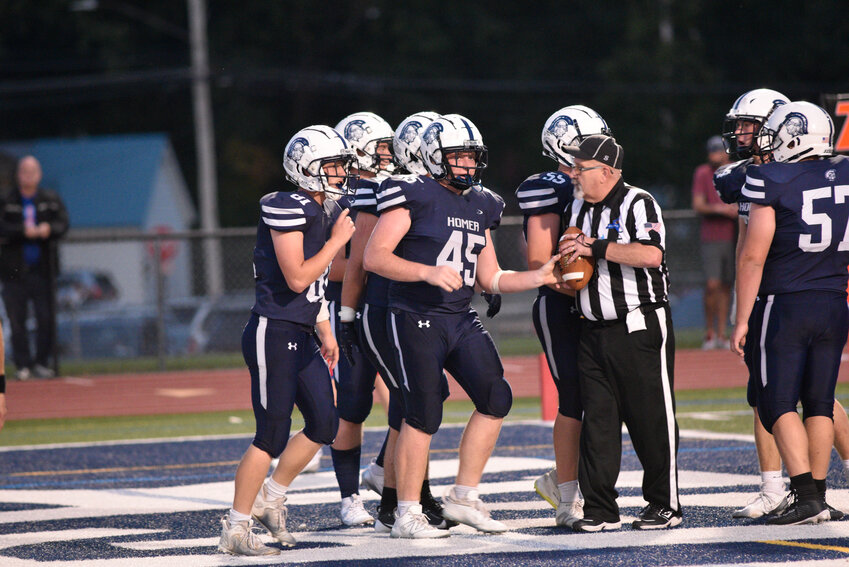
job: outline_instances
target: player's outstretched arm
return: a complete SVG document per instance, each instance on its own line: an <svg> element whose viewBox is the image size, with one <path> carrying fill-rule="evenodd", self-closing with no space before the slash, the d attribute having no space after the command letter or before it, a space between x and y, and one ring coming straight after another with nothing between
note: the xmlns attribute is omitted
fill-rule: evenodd
<svg viewBox="0 0 849 567"><path fill-rule="evenodd" d="M478 256L478 261L476 279L479 285L486 291L492 293L507 293L523 291L537 288L541 286L558 283L557 277L554 273L555 262L560 258L559 254L552 257L544 264L537 269L518 272L501 270L496 256L489 228L486 232L487 243Z"/></svg>
<svg viewBox="0 0 849 567"><path fill-rule="evenodd" d="M391 280L407 282L423 281L450 292L459 289L463 284L462 278L456 270L448 266L432 266L406 260L396 255L394 251L411 226L410 211L401 207L397 207L382 214L366 247L364 255L364 266L366 270L379 274Z"/></svg>
<svg viewBox="0 0 849 567"><path fill-rule="evenodd" d="M355 231L354 224L348 216L348 210L343 210L332 229L331 236L318 253L305 261L303 253L303 233L295 231L282 233L272 230L272 239L278 263L289 287L296 293L300 293L319 278L328 267L340 248L344 247Z"/></svg>
<svg viewBox="0 0 849 567"><path fill-rule="evenodd" d="M750 213L750 218L745 240L738 260L737 269L736 291L737 295L737 309L734 328L731 340L731 350L743 357L743 348L748 330L748 320L752 311L762 278L765 261L775 233L775 212L772 207L753 204Z"/></svg>
<svg viewBox="0 0 849 567"><path fill-rule="evenodd" d="M539 268L549 261L552 255L552 251L556 250L560 226L560 216L551 212L528 217L527 244L527 260L529 269ZM552 284L547 286L556 291L567 295L574 296L576 291L559 284Z"/></svg>

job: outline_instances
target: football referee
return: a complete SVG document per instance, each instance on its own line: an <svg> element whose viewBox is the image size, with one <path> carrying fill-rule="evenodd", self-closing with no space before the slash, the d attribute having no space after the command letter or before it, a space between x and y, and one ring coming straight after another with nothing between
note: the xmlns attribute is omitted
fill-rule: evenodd
<svg viewBox="0 0 849 567"><path fill-rule="evenodd" d="M579 145L563 148L576 158L571 174L574 185L584 195L567 206L562 217L563 227L578 226L584 234L563 236L559 249L568 259L579 255L595 257L595 271L588 285L577 294L576 303L585 322L578 353L579 380L584 414L580 448L579 482L585 498L584 519L573 524L574 531L589 532L617 529L621 526L615 484L621 467L621 424L626 423L635 451L644 469L642 493L648 504L632 524L635 529L653 529L677 526L682 520L677 484L677 458L678 435L673 388L674 340L667 297L668 273L664 258L665 231L659 206L648 192L624 183L622 176L623 150L612 137L597 135L586 137Z"/></svg>

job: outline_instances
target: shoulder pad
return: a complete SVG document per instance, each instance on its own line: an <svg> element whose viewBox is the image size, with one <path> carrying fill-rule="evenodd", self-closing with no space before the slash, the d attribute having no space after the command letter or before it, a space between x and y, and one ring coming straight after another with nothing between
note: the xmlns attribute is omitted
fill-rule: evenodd
<svg viewBox="0 0 849 567"><path fill-rule="evenodd" d="M305 226L310 218L322 213L320 207L311 199L297 192L275 192L265 195L260 199L261 211L261 217L265 224L272 228L279 230L297 230L301 227Z"/></svg>

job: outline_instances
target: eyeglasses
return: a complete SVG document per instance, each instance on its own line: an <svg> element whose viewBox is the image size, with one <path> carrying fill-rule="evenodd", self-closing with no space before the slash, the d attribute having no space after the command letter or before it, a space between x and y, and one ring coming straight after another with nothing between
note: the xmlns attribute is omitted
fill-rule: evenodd
<svg viewBox="0 0 849 567"><path fill-rule="evenodd" d="M574 166L573 165L573 170L576 174L580 174L591 170L607 167L602 165L589 167L576 166L578 165Z"/></svg>

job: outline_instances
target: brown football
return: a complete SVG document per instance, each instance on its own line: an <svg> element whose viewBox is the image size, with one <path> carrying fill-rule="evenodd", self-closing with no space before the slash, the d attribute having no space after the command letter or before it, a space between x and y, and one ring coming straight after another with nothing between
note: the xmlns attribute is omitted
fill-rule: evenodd
<svg viewBox="0 0 849 567"><path fill-rule="evenodd" d="M580 290L585 287L593 275L594 265L594 258L590 256L580 256L570 263L566 263L566 257L561 257L558 263L560 270L562 280L566 286L576 291ZM581 234L582 232L580 228L572 226L567 228L564 234Z"/></svg>

